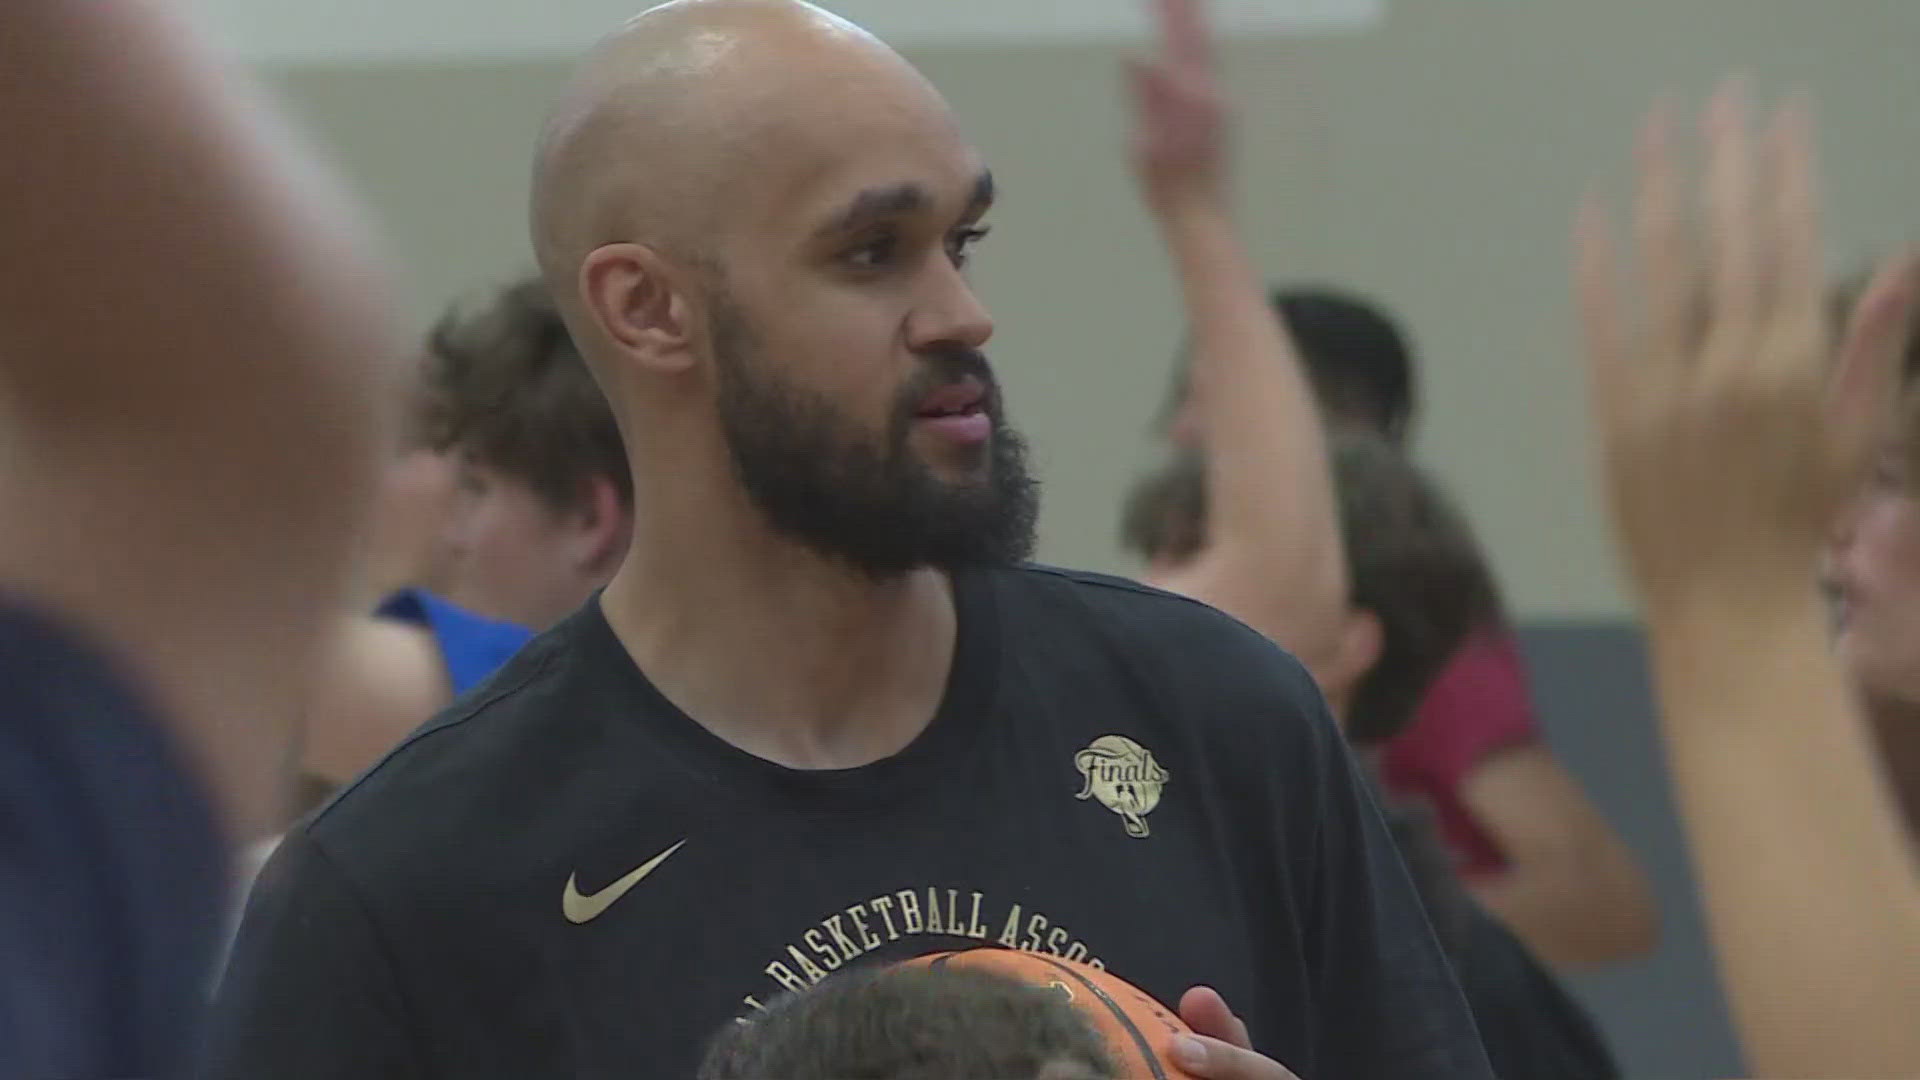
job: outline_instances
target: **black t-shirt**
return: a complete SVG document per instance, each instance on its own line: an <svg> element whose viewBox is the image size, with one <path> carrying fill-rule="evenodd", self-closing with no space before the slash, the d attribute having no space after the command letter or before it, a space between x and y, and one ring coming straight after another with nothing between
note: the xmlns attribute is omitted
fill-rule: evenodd
<svg viewBox="0 0 1920 1080"><path fill-rule="evenodd" d="M1596 1022L1514 933L1490 914L1462 888L1431 817L1424 809L1385 797L1371 769L1364 773L1441 941L1453 965L1494 1071L1503 1080L1617 1080L1621 1072Z"/></svg>
<svg viewBox="0 0 1920 1080"><path fill-rule="evenodd" d="M1506 926L1469 900L1460 946L1454 957L1457 972L1490 1059L1502 1080L1616 1080L1622 1073L1594 1019Z"/></svg>
<svg viewBox="0 0 1920 1080"><path fill-rule="evenodd" d="M1202 605L1114 579L1023 567L957 575L958 639L945 699L927 729L897 756L845 771L793 771L738 751L668 703L637 669L593 603L536 641L486 685L426 728L286 840L255 889L223 987L212 1076L237 1078L645 1078L689 1076L713 1031L840 968L957 947L1007 945L1096 962L1169 1004L1195 983L1214 986L1247 1022L1256 1046L1308 1079L1489 1077L1471 1018L1383 825L1307 673L1259 635Z"/></svg>
<svg viewBox="0 0 1920 1080"><path fill-rule="evenodd" d="M172 1077L187 1065L227 891L225 851L212 810L144 698L97 649L67 628L34 611L0 601L0 1078Z"/></svg>

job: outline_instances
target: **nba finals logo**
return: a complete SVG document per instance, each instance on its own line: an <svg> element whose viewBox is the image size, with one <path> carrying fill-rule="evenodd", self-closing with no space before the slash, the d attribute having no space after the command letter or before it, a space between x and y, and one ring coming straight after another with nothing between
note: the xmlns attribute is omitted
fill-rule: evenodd
<svg viewBox="0 0 1920 1080"><path fill-rule="evenodd" d="M1123 818L1128 836L1143 838L1150 834L1144 817L1158 805L1164 785L1169 778L1168 772L1156 762L1151 752L1125 736L1109 735L1095 740L1090 746L1076 755L1074 763L1084 779L1083 788L1075 798L1084 800L1092 797Z"/></svg>

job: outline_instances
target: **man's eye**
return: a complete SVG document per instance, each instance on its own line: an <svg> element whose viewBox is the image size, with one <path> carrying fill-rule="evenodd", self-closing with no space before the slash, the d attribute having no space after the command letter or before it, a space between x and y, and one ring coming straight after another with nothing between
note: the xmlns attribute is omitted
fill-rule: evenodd
<svg viewBox="0 0 1920 1080"><path fill-rule="evenodd" d="M850 265L860 269L875 269L885 266L893 260L897 251L898 239L893 233L887 233L872 237L851 249L844 256L845 261Z"/></svg>
<svg viewBox="0 0 1920 1080"><path fill-rule="evenodd" d="M962 229L955 233L949 243L949 256L956 267L964 268L970 260L973 246L986 237L992 231L988 226L976 226Z"/></svg>

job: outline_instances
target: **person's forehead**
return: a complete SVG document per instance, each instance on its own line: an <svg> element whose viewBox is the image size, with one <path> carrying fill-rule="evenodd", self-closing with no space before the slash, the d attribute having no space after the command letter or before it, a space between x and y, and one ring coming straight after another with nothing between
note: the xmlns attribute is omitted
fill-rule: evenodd
<svg viewBox="0 0 1920 1080"><path fill-rule="evenodd" d="M792 223L801 231L826 233L856 229L868 218L908 217L923 213L950 218L964 213L978 203L990 203L994 194L991 176L977 155L963 149L933 154L890 153L883 147L876 146L817 172L810 183L794 187Z"/></svg>
<svg viewBox="0 0 1920 1080"><path fill-rule="evenodd" d="M769 141L757 178L762 197L754 200L755 231L772 231L791 240L829 227L864 197L881 192L912 193L894 208L903 213L920 210L950 214L965 210L977 198L986 163L942 110L911 102L870 102L825 122L801 122L790 125Z"/></svg>

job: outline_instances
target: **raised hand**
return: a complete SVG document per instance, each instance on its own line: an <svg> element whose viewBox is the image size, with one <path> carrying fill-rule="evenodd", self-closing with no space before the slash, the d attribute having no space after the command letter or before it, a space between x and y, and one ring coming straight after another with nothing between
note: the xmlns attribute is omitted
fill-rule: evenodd
<svg viewBox="0 0 1920 1080"><path fill-rule="evenodd" d="M1151 0L1159 31L1158 54L1129 64L1127 73L1135 108L1132 150L1136 169L1148 202L1159 210L1186 200L1216 201L1222 197L1227 162L1228 120L1204 12L1204 0Z"/></svg>
<svg viewBox="0 0 1920 1080"><path fill-rule="evenodd" d="M1656 606L1680 602L1704 590L1716 597L1756 598L1754 591L1807 590L1818 553L1841 505L1856 487L1895 392L1896 364L1915 291L1914 261L1898 258L1883 268L1838 336L1831 327L1825 293L1810 111L1803 99L1787 103L1756 136L1744 87L1734 82L1716 94L1702 119L1700 165L1691 176L1680 160L1671 107L1656 108L1640 138L1631 284L1623 289L1605 215L1589 204L1577 227L1577 281L1599 454L1626 566L1643 598Z"/></svg>
<svg viewBox="0 0 1920 1080"><path fill-rule="evenodd" d="M1227 206L1228 121L1201 0L1151 0L1159 28L1157 55L1134 63L1128 71L1135 105L1133 157L1145 202L1171 258L1192 337L1181 424L1205 452L1208 500L1207 547L1197 558L1155 575L1154 583L1226 610L1290 650L1316 672L1336 662L1348 613L1348 577L1321 420L1294 346L1272 310L1258 270L1249 257Z"/></svg>

